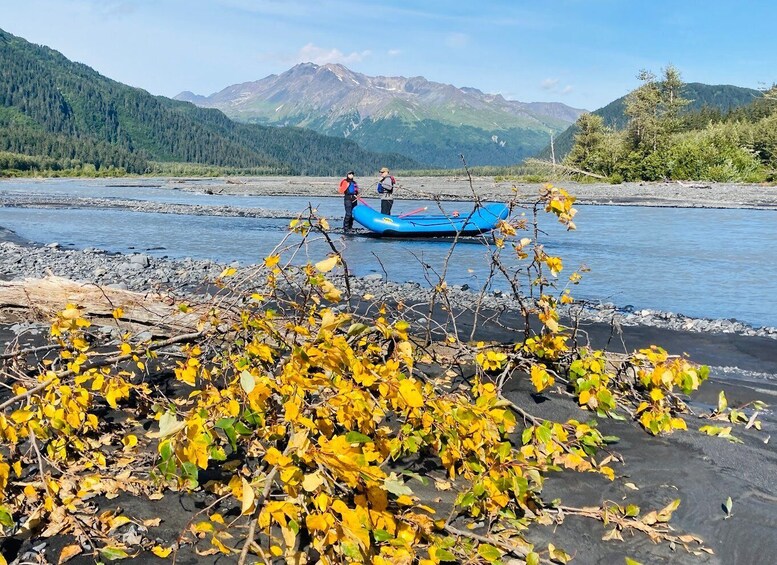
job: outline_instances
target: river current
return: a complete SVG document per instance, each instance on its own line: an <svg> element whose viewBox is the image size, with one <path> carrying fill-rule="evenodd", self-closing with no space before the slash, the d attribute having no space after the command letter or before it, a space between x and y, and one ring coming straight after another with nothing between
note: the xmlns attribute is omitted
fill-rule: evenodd
<svg viewBox="0 0 777 565"><path fill-rule="evenodd" d="M777 210L678 208L580 205L575 219L578 229L569 233L548 218L542 222L546 252L564 257L564 269L559 278L562 287L570 273L582 265L590 269L571 291L575 298L679 313L694 317L736 319L755 326L777 326ZM337 197L302 198L211 195L142 186L116 186L115 180L101 183L67 180L36 183L5 181L0 185L0 225L33 242L56 243L75 248L95 247L121 253L136 251L158 256L206 258L225 263L255 264L271 253L286 235L289 219L204 216L138 212L116 209L86 208L21 208L1 206L13 194L132 199L169 204L192 204L260 208L297 213L312 205L336 227L342 222L342 199ZM343 242L345 259L356 276L384 272L392 281L434 282L452 245L449 240L393 240L335 236L336 241ZM479 288L488 276L488 249L481 243L469 241L457 246L448 265L447 282ZM299 260L324 258L328 248L320 240L297 250ZM431 213L439 208L432 202L398 200L393 209L396 215L426 206ZM466 203L443 203L444 210L465 213L471 209ZM296 247L300 240L290 237L285 244ZM494 282L492 289L506 288L503 283Z"/></svg>

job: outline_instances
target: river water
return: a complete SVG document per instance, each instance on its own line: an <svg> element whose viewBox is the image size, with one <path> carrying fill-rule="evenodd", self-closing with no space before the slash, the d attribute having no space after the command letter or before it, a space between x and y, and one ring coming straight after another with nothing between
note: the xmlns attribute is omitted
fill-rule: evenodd
<svg viewBox="0 0 777 565"><path fill-rule="evenodd" d="M584 264L590 269L571 293L577 298L680 313L695 317L736 319L755 326L777 326L777 210L670 208L627 206L578 206L577 231L567 232L554 221L542 221L547 253L563 256L565 268L559 279L562 287L569 273ZM0 225L29 240L43 243L56 242L75 248L95 247L118 252L142 251L157 256L208 258L221 262L257 263L273 251L286 235L289 219L181 215L94 208L35 209L0 206ZM10 193L134 199L163 203L262 208L297 213L312 205L336 227L342 218L342 199L337 197L303 198L210 195L150 187L107 186L117 182L65 180L42 183L5 181L0 185L0 205ZM397 240L335 236L352 271L358 275L381 273L396 281L434 282L450 249L451 241ZM449 284L468 284L472 289L482 286L488 273L488 248L480 241L459 244L453 253L446 278ZM328 247L319 239L297 250L299 260L318 260L325 256ZM403 213L424 206L437 211L437 204L419 201L397 201L394 213ZM470 211L466 203L444 203L446 211ZM299 246L299 238L286 239L286 246ZM498 280L491 288L506 288Z"/></svg>

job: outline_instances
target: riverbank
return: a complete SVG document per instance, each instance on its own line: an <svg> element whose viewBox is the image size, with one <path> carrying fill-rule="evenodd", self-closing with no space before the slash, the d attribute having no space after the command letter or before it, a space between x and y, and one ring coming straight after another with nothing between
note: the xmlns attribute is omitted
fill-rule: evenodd
<svg viewBox="0 0 777 565"><path fill-rule="evenodd" d="M773 409L761 412L762 431L737 426L732 433L744 443L735 443L696 432L706 421L687 415L688 431L661 438L650 437L632 422L596 419L603 433L620 438L611 448L623 462L614 464L617 479L613 483L593 474L558 473L548 476L543 493L545 500L560 498L565 505L579 507L607 502L637 504L644 514L679 498L682 502L671 522L677 534L698 534L715 555L686 553L684 549L653 544L643 535L625 536L625 541L600 541L607 530L598 522L569 515L560 527L530 529L529 539L543 546L550 541L576 557L574 563L623 563L625 555L645 563L758 563L777 552L777 539L770 534L777 525L777 505L771 492L774 473L777 468L777 451L770 439L777 427ZM686 352L695 362L711 364L711 378L692 399L691 406L697 414L705 414L717 401L718 391L725 390L730 406L740 406L757 398L773 406L777 403L777 350L771 337L722 327L717 331L690 331L668 317L666 327L642 324L626 325L625 313L600 312L600 320L592 315L581 320L580 328L593 346L619 351L660 344L673 353ZM132 255L108 254L92 248L82 251L0 242L0 279L15 279L55 274L95 284L142 291L157 290L202 303L223 266L209 261L160 259L140 253ZM149 536L174 541L197 511L214 501L214 496L199 492L192 495L169 493L162 502L124 495L115 500L95 499L102 513L121 505L125 513L144 520L162 519L161 526L149 529ZM466 336L477 321L475 339L513 343L520 322L505 296L491 294L483 298L479 321L474 316L475 294L463 288L451 288L448 293L457 316L457 331ZM416 283L389 283L376 275L351 280L356 303L371 293L376 298L364 299L363 311L377 300L401 299L409 305L404 314L417 329L427 314L429 290ZM517 379L510 382L505 395L523 409L538 416L562 421L571 418L587 420L594 416L579 409L573 399L556 391L535 395L528 381ZM45 326L4 316L0 325L0 348L16 341L37 345L45 334ZM33 559L33 547L43 546L54 563L61 547L73 541L66 537L20 543L21 555ZM178 563L220 562L217 557L202 557L185 548L179 555ZM723 507L728 496L734 501L729 515ZM614 331L608 320L613 318L621 331ZM440 323L448 314L438 310Z"/></svg>
<svg viewBox="0 0 777 565"><path fill-rule="evenodd" d="M641 183L629 183L615 184L560 181L555 184L564 188L577 197L578 204L637 206L658 206L700 208L732 208L777 210L777 186L772 185L693 182ZM269 196L335 196L339 178L325 177L259 177L231 178L155 178L107 179L78 179L79 183L117 187L141 187L183 190L207 194ZM516 198L522 202L533 202L542 183L529 184L504 180L497 181L492 177L473 177L471 186L467 177L450 176L446 177L411 177L398 179L399 187L396 194L399 199L425 200L472 201L475 197L488 201L504 201ZM373 195L377 176L356 176L364 195ZM40 183L42 179L0 179L0 192L4 183ZM65 179L43 179L47 183L69 182Z"/></svg>

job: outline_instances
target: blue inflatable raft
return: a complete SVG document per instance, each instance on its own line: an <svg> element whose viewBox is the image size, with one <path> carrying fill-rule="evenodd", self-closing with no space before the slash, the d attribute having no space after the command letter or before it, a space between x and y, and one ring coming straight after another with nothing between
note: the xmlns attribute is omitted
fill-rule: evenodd
<svg viewBox="0 0 777 565"><path fill-rule="evenodd" d="M377 235L385 237L440 237L461 235L466 236L478 235L493 230L498 222L507 218L510 210L506 204L490 203L478 207L471 213L452 216L442 214L432 215L425 215L387 216L364 204L360 204L353 209L353 216L354 220Z"/></svg>

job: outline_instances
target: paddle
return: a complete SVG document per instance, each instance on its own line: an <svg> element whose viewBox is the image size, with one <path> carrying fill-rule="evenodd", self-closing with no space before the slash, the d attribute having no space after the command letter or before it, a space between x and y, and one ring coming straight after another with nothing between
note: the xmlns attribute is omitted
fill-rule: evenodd
<svg viewBox="0 0 777 565"><path fill-rule="evenodd" d="M405 217L413 215L417 213L422 212L427 210L427 207L423 207L416 209L406 213L399 215L398 218L405 218Z"/></svg>

